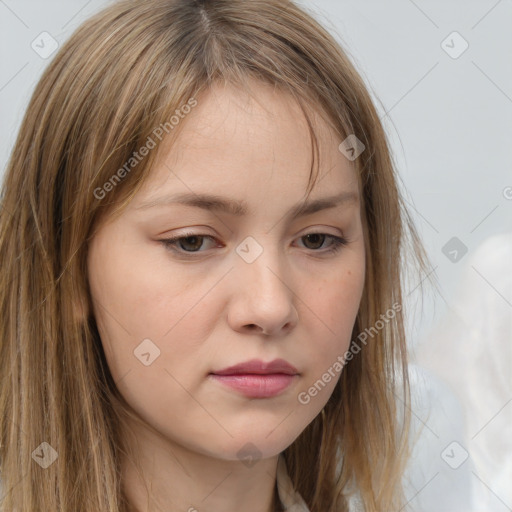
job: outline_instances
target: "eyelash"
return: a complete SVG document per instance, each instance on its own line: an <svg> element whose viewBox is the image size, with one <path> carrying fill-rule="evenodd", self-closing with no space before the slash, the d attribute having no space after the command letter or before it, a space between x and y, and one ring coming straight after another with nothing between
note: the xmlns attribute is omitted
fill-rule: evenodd
<svg viewBox="0 0 512 512"><path fill-rule="evenodd" d="M179 241L192 237L199 238L203 238L215 240L214 236L192 233L185 233L179 236L160 240L166 249L182 255L194 257L193 255L198 254L205 251L186 251L180 250L176 247ZM310 235L324 235L332 240L332 243L329 249L322 251L313 249L309 249L314 252L318 252L324 254L337 254L343 247L347 246L350 242L347 238L319 232L311 232L299 238L303 238Z"/></svg>

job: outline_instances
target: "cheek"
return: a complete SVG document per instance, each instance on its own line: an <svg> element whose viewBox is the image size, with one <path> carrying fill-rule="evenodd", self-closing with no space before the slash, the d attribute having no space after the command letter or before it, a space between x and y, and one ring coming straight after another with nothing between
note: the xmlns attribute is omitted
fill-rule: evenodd
<svg viewBox="0 0 512 512"><path fill-rule="evenodd" d="M310 339L315 341L309 345L308 349L312 372L312 378L318 378L334 364L338 356L342 356L349 347L354 326L361 300L364 286L364 260L359 260L358 264L352 265L350 269L346 269L337 276L333 275L331 279L325 279L314 288L314 294L310 293L306 295L306 303L310 309L311 321Z"/></svg>
<svg viewBox="0 0 512 512"><path fill-rule="evenodd" d="M193 291L193 282L185 277L185 273L177 271L166 263L165 255L146 244L111 244L107 247L99 241L96 252L91 253L89 269L91 292L97 302L95 310L110 323L117 323L135 338L142 336L160 336L177 321L187 308L192 307Z"/></svg>
<svg viewBox="0 0 512 512"><path fill-rule="evenodd" d="M97 306L98 327L110 371L121 392L144 408L150 405L145 397L148 392L155 404L168 401L170 396L181 397L186 401L190 398L184 394L179 382L188 389L194 386L197 375L207 371L206 363L197 356L204 353L208 356L207 342L222 313L222 301L215 299L215 287L219 277L202 273L195 275L190 271L184 272L161 256L157 259L133 249L125 259L112 251L104 260L98 252L100 264L91 287L104 307ZM146 366L136 356L149 358L150 365Z"/></svg>
<svg viewBox="0 0 512 512"><path fill-rule="evenodd" d="M338 275L334 274L328 278L324 279L315 289L314 303L315 307L314 311L318 313L319 317L323 320L326 331L333 335L346 333L348 329L352 330L361 300L364 286L364 269L362 265L356 265L342 271Z"/></svg>
<svg viewBox="0 0 512 512"><path fill-rule="evenodd" d="M123 372L134 363L134 352L144 339L150 339L164 354L165 340L175 337L179 341L187 328L194 328L189 319L194 310L198 308L198 298L202 295L196 280L186 278L185 273L176 271L154 247L148 252L148 245L115 243L106 244L106 240L98 238L95 245L91 248L88 264L89 280L93 304L94 313L107 358L114 366L113 371ZM184 343L176 343L177 348L184 347Z"/></svg>

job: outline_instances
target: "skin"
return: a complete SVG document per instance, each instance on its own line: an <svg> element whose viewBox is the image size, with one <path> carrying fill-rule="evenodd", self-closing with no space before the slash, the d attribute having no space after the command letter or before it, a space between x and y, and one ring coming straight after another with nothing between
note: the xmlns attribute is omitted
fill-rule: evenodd
<svg viewBox="0 0 512 512"><path fill-rule="evenodd" d="M305 406L297 401L298 394L313 385L348 348L364 285L365 254L357 177L352 164L337 149L341 141L321 118L315 115L315 129L320 145L320 174L309 200L349 191L355 193L355 200L293 220L286 217L291 207L304 200L311 164L311 146L306 122L298 106L284 93L257 82L251 87L257 102L231 85L216 85L197 98L199 103L185 118L175 143L161 151L146 183L119 218L102 223L92 239L88 256L88 272L95 317L110 370L122 395L144 423L127 422L123 427L143 474L139 475L130 459L123 460L123 477L129 498L137 511L271 512L278 457L318 415L332 393L339 375ZM274 398L250 399L212 379L209 373L251 359L270 360L283 358L300 371L291 386ZM140 208L145 202L171 194L194 191L246 201L250 213L244 217L177 204ZM159 357L146 367L133 353L145 338L161 350ZM264 251L250 264L235 250L250 235ZM350 242L335 253L326 252L332 245L332 238L303 238L313 232L346 237ZM172 251L159 240L189 232L215 238L186 239ZM249 442L260 452L255 463L247 466L236 453ZM148 484L148 497L142 481Z"/></svg>

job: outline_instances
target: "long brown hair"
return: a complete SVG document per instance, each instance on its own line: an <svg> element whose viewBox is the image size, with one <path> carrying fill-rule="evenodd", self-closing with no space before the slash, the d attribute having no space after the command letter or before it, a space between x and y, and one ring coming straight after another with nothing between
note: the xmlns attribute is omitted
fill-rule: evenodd
<svg viewBox="0 0 512 512"><path fill-rule="evenodd" d="M157 150L126 168L134 153L164 128L169 141L184 123L171 127L168 119L217 80L242 86L250 78L272 84L295 97L307 117L310 106L322 113L342 140L353 134L367 147L354 163L360 181L367 261L365 287L353 333L353 342L402 299L404 241L409 240L419 268L426 268L426 257L401 196L386 136L365 84L343 50L313 16L289 0L129 0L115 3L83 23L53 58L34 91L10 159L3 184L0 217L0 457L3 497L1 510L27 512L35 510L108 512L129 510L120 479L119 457L128 450L119 435L119 424L131 411L117 390L107 366L92 311L86 264L88 243L99 221L121 211L141 186L156 157ZM312 512L345 512L348 489L357 489L367 512L397 510L404 504L401 483L407 451L409 393L403 307L395 312L345 367L328 404L284 454L292 481ZM313 162L318 150L311 123ZM38 456L48 462L57 457L48 467L35 463Z"/></svg>

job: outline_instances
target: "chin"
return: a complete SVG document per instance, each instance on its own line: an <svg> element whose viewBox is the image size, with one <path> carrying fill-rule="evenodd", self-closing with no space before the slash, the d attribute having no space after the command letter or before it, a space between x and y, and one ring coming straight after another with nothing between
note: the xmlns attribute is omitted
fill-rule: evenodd
<svg viewBox="0 0 512 512"><path fill-rule="evenodd" d="M288 422L283 420L287 415L281 416L278 421L258 421L256 418L234 430L230 430L231 436L222 445L220 457L226 460L241 460L245 458L260 459L275 457L291 445L304 429L307 425L284 425Z"/></svg>

